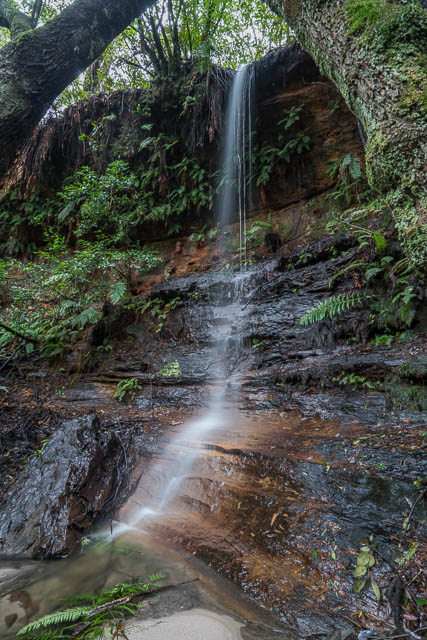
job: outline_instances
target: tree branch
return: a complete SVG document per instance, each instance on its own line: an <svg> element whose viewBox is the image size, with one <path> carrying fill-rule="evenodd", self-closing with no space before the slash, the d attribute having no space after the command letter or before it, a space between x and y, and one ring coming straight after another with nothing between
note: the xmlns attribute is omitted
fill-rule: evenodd
<svg viewBox="0 0 427 640"><path fill-rule="evenodd" d="M0 26L5 27L10 30L11 39L15 40L19 34L33 29L33 24L30 18L25 14L17 9L8 2L8 0L0 0Z"/></svg>
<svg viewBox="0 0 427 640"><path fill-rule="evenodd" d="M33 30L30 18L12 9L7 0L0 0L0 25L13 29L11 33L20 32L20 37L0 49L0 175L11 165L19 148L29 137L56 97L83 71L102 54L105 49L144 9L153 4L154 0L75 0L58 15L47 23Z"/></svg>
<svg viewBox="0 0 427 640"><path fill-rule="evenodd" d="M44 3L44 0L35 0L32 10L31 18L31 22L34 29L37 26L42 8Z"/></svg>
<svg viewBox="0 0 427 640"><path fill-rule="evenodd" d="M38 340L29 336L27 336L12 328L0 322L0 327L7 331L13 335L33 344L37 344Z"/></svg>

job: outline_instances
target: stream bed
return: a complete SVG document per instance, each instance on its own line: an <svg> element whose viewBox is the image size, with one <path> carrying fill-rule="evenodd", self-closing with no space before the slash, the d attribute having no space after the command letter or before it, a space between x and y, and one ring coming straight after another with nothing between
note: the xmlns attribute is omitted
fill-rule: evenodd
<svg viewBox="0 0 427 640"><path fill-rule="evenodd" d="M56 608L58 599L143 578L157 572L166 573L168 585L200 577L199 581L166 592L149 600L141 615L160 620L179 611L199 609L227 614L238 625L221 638L269 638L292 638L352 629L352 613L362 607L372 628L389 631L387 602L378 607L374 594L368 588L356 596L353 589L354 564L361 544L371 536L385 557L395 553L392 538L399 534L408 505L417 491L413 484L421 470L411 446L422 435L423 421L407 418L406 424L362 424L350 416L347 422L304 415L298 410L250 409L240 390L228 387L222 409L210 416L208 427L202 434L195 429L212 409L186 410L169 409L158 412L156 432L144 435L151 456L142 455L131 476L138 486L126 503L103 527L103 536L112 543L98 544L99 529L88 536L92 542L69 558L46 561L6 559L1 562L0 607L2 637L11 638L21 625ZM384 592L392 579L386 563L377 563L374 576ZM422 516L422 509L414 511L414 533ZM331 393L328 404L335 403Z"/></svg>

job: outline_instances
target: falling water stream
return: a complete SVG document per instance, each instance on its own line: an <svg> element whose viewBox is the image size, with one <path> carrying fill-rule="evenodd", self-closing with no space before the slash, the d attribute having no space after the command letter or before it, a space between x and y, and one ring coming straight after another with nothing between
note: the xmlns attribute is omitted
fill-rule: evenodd
<svg viewBox="0 0 427 640"><path fill-rule="evenodd" d="M211 374L214 387L207 405L198 416L192 419L180 429L177 439L184 442L204 440L215 432L223 432L230 427L233 420L232 413L227 408L227 389L231 387L235 390L239 383L239 361L243 347L239 328L244 316L249 276L245 271L246 259L246 219L250 195L248 180L250 173L252 145L253 65L244 65L235 74L227 104L222 157L223 177L216 205L216 212L222 233L221 242L227 242L226 227L231 224L237 210L239 223L240 269L232 275L226 304L221 307L223 316L220 328L214 323L211 362L216 364ZM141 528L147 520L154 519L165 512L177 494L182 483L191 471L198 455L197 446L189 449L183 448L164 474L164 462L155 462L143 478L143 483L152 484L147 476L158 477L162 468L162 481L156 484L156 490L150 495L146 495L127 521L115 521L110 534L115 537L130 529ZM167 447L162 456L167 459L171 457ZM218 307L220 300L213 300L213 307ZM175 441L171 446L177 446Z"/></svg>

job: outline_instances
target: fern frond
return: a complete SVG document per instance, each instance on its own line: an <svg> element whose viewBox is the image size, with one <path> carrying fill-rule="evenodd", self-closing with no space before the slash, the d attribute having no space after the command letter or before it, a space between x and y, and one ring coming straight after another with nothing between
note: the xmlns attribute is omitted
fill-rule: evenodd
<svg viewBox="0 0 427 640"><path fill-rule="evenodd" d="M103 314L102 312L91 308L88 308L84 310L77 316L72 320L72 326L82 329L88 324L93 324L97 322L102 318Z"/></svg>
<svg viewBox="0 0 427 640"><path fill-rule="evenodd" d="M366 262L362 260L357 260L348 265L340 270L331 277L329 281L329 286L330 288L334 281L348 271L357 268L366 266Z"/></svg>
<svg viewBox="0 0 427 640"><path fill-rule="evenodd" d="M90 607L75 607L50 614L43 617L28 624L19 630L17 634L19 636L36 630L54 625L59 625L75 621L82 617L87 612L92 608Z"/></svg>
<svg viewBox="0 0 427 640"><path fill-rule="evenodd" d="M155 573L150 576L149 577L149 581L152 583L156 582L165 578L166 576L165 574L161 573Z"/></svg>
<svg viewBox="0 0 427 640"><path fill-rule="evenodd" d="M365 299L372 297L361 293L358 291L354 291L337 295L322 301L304 313L299 322L300 326L307 326L310 324L321 322L327 315L331 318L341 314L358 304L362 304Z"/></svg>

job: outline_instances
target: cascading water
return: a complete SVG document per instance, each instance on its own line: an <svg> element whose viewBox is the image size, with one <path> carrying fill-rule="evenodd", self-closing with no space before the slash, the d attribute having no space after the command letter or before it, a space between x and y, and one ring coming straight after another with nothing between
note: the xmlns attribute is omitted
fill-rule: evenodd
<svg viewBox="0 0 427 640"><path fill-rule="evenodd" d="M234 78L227 106L223 152L221 164L223 168L223 182L217 202L217 217L222 228L231 223L235 210L239 211L239 230L240 266L246 262L246 220L247 208L251 203L251 194L248 188L248 180L250 175L252 158L252 132L254 76L253 65L244 65L237 72Z"/></svg>
<svg viewBox="0 0 427 640"><path fill-rule="evenodd" d="M222 158L223 178L216 206L217 218L220 223L222 243L227 239L226 226L233 222L237 210L239 219L240 271L232 275L228 288L225 305L218 300L213 302L212 311L215 320L216 314L221 314L221 327L213 331L212 339L213 347L212 362L218 363L212 374L212 381L215 385L207 407L195 418L186 424L175 440L170 443L163 452L161 460L151 466L147 473L153 478L160 477L161 482L148 482L146 473L142 484L157 487L149 496L146 492L138 502L136 510L126 523L114 523L113 538L130 529L140 528L148 521L165 512L192 468L199 454L197 445L189 448L184 445L189 442L201 443L208 435L230 426L231 417L225 406L227 385L238 383L236 361L241 355L241 344L239 326L242 314L242 300L247 276L243 269L246 263L246 222L247 208L250 203L250 190L248 186L251 164L252 114L253 92L253 66L244 64L234 76L227 106ZM171 448L180 447L176 459L170 453ZM169 461L165 472L165 459Z"/></svg>

